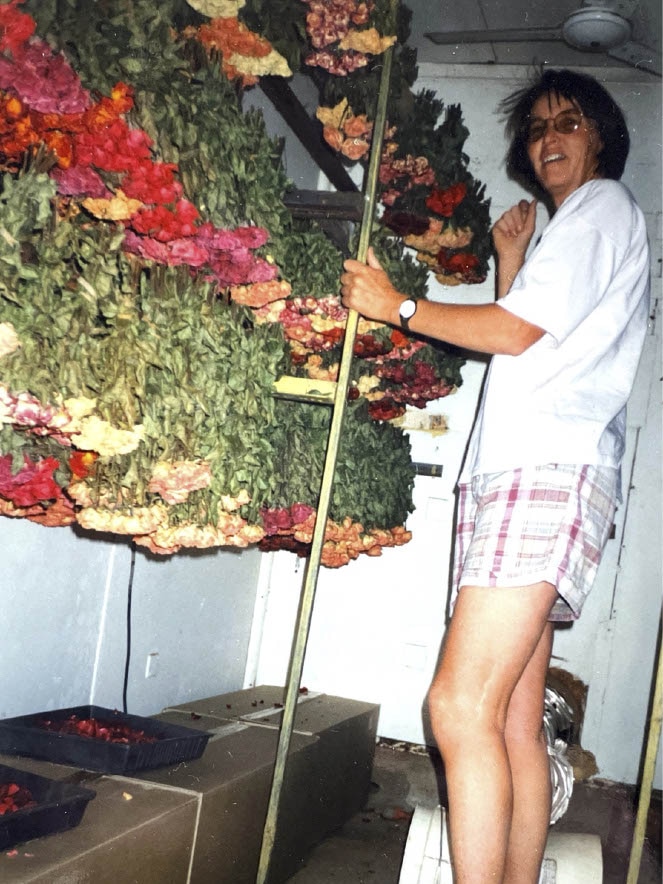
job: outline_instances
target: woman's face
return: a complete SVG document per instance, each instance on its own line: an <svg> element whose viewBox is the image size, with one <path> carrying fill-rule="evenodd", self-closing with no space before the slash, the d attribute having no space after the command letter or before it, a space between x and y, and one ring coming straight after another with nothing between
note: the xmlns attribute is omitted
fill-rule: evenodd
<svg viewBox="0 0 663 884"><path fill-rule="evenodd" d="M594 123L583 115L577 105L563 97L551 94L540 96L533 105L529 122L531 134L527 146L528 154L538 181L549 194L557 208L574 191L589 180L597 177L597 155L603 147ZM557 129L553 123L554 119L557 123ZM531 140L542 133L541 137Z"/></svg>

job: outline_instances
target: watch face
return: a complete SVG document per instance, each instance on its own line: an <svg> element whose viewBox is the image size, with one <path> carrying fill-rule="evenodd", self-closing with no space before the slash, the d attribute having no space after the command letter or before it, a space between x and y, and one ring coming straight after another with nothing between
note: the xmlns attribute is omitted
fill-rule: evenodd
<svg viewBox="0 0 663 884"><path fill-rule="evenodd" d="M416 302L412 299L407 299L400 304L399 310L399 314L401 318L406 319L410 319L414 314L416 310L417 306Z"/></svg>

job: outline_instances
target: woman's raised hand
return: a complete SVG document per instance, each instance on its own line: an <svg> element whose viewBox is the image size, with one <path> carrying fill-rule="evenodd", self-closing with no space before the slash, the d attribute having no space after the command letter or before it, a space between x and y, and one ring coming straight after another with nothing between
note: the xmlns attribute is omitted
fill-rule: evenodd
<svg viewBox="0 0 663 884"><path fill-rule="evenodd" d="M493 226L492 231L494 245L499 258L508 253L519 253L524 257L535 229L536 223L536 214L537 200L529 202L523 199L504 213Z"/></svg>
<svg viewBox="0 0 663 884"><path fill-rule="evenodd" d="M497 290L498 298L503 297L508 291L518 272L524 263L527 250L536 226L536 199L529 202L523 199L516 205L507 210L498 220L492 228L493 241L497 257Z"/></svg>

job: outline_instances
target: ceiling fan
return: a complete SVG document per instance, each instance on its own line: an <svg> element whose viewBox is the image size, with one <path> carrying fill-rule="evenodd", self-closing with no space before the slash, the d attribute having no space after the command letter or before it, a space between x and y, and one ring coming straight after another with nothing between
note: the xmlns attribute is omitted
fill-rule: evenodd
<svg viewBox="0 0 663 884"><path fill-rule="evenodd" d="M660 51L632 40L634 14L641 0L583 0L579 8L569 14L561 24L555 27L516 28L439 32L428 32L424 35L437 45L456 45L464 43L498 43L507 42L562 41L573 48L587 52L604 53L637 68L661 75L661 55Z"/></svg>

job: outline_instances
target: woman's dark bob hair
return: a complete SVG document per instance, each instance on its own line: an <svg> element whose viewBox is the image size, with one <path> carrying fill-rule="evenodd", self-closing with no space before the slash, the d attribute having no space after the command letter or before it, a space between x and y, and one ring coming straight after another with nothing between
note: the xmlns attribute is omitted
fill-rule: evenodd
<svg viewBox="0 0 663 884"><path fill-rule="evenodd" d="M545 196L536 177L528 155L527 142L527 129L533 105L543 94L567 99L579 107L585 116L594 121L603 146L597 157L599 177L619 180L623 173L630 146L630 139L624 116L614 100L602 85L591 76L564 69L558 70L548 69L539 73L530 85L513 93L500 103L499 108L506 120L506 132L511 144L506 157L507 173L537 195Z"/></svg>

